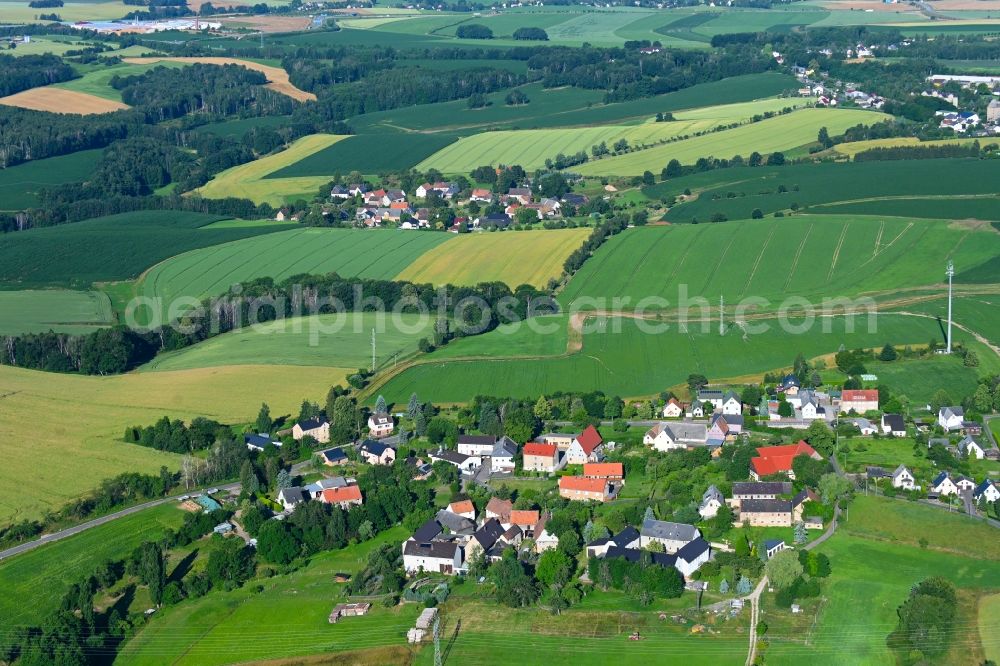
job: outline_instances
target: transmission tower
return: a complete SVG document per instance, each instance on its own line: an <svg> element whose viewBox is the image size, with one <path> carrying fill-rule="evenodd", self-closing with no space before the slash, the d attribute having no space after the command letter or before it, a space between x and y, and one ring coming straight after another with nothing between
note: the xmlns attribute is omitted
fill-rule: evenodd
<svg viewBox="0 0 1000 666"><path fill-rule="evenodd" d="M434 664L436 666L442 666L443 662L442 659L442 655L440 647L440 622L438 617L436 617L433 627L434 651L435 649Z"/></svg>
<svg viewBox="0 0 1000 666"><path fill-rule="evenodd" d="M952 354L952 348L952 287L953 277L955 273L953 262L949 261L947 265L946 274L948 278L948 316L947 339L947 343L946 354Z"/></svg>

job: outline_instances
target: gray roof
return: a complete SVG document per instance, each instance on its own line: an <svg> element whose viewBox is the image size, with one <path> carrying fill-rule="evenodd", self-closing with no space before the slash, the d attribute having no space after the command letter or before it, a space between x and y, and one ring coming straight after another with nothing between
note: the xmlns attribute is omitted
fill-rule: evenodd
<svg viewBox="0 0 1000 666"><path fill-rule="evenodd" d="M319 492L326 489L331 489L335 488L346 487L348 484L346 480L343 476L337 476L337 477L321 479L306 486L306 488L312 492Z"/></svg>
<svg viewBox="0 0 1000 666"><path fill-rule="evenodd" d="M472 520L443 509L436 514L435 519L441 526L446 527L453 533L459 534L470 535L475 531L475 524Z"/></svg>
<svg viewBox="0 0 1000 666"><path fill-rule="evenodd" d="M404 555L427 557L454 560L459 548L458 544L454 542L440 541L421 542L417 541L407 541L404 545Z"/></svg>
<svg viewBox="0 0 1000 666"><path fill-rule="evenodd" d="M964 452L968 448L970 444L974 444L981 449L985 450L986 446L983 446L983 443L976 438L970 435L968 435L960 441L958 445L958 449Z"/></svg>
<svg viewBox="0 0 1000 666"><path fill-rule="evenodd" d="M791 512L793 504L790 500L768 499L754 499L752 500L742 500L740 507L740 513L776 513Z"/></svg>
<svg viewBox="0 0 1000 666"><path fill-rule="evenodd" d="M491 457L513 457L517 454L518 444L505 435L498 440L491 453Z"/></svg>
<svg viewBox="0 0 1000 666"><path fill-rule="evenodd" d="M891 431L905 431L905 422L902 415L894 414L883 414L883 422L889 426Z"/></svg>
<svg viewBox="0 0 1000 666"><path fill-rule="evenodd" d="M459 435L457 439L457 444L489 445L492 446L497 442L497 438L490 435Z"/></svg>
<svg viewBox="0 0 1000 666"><path fill-rule="evenodd" d="M741 402L740 396L733 390L729 390L725 392L723 399L727 401L731 398L736 400L737 402Z"/></svg>
<svg viewBox="0 0 1000 666"><path fill-rule="evenodd" d="M368 452L376 456L380 457L384 454L386 450L391 448L390 446L374 440L369 440L364 441L360 447L361 452L362 451Z"/></svg>
<svg viewBox="0 0 1000 666"><path fill-rule="evenodd" d="M959 416L964 416L964 409L959 406L948 406L940 408L945 417L947 417L950 415Z"/></svg>
<svg viewBox="0 0 1000 666"><path fill-rule="evenodd" d="M885 478L889 476L885 469L881 467L875 466L868 466L866 469L866 474L869 479L881 478Z"/></svg>
<svg viewBox="0 0 1000 666"><path fill-rule="evenodd" d="M279 491L279 498L284 498L286 503L294 504L305 501L305 493L301 487L288 487Z"/></svg>
<svg viewBox="0 0 1000 666"><path fill-rule="evenodd" d="M671 540L685 541L689 541L698 537L700 533L697 528L692 525L680 523L676 523L651 519L645 519L642 525L641 535L646 537Z"/></svg>
<svg viewBox="0 0 1000 666"><path fill-rule="evenodd" d="M724 395L721 390L707 389L702 389L698 394L698 399L702 401L713 399L723 399Z"/></svg>
<svg viewBox="0 0 1000 666"><path fill-rule="evenodd" d="M912 476L912 474L904 464L900 464L894 471L890 477L894 478L898 477L902 472L906 472Z"/></svg>
<svg viewBox="0 0 1000 666"><path fill-rule="evenodd" d="M624 548L615 546L608 549L605 557L609 559L613 559L621 557L630 562L636 563L645 555L649 556L651 562L665 568L674 566L677 559L676 556L663 553L658 553L632 548Z"/></svg>
<svg viewBox="0 0 1000 666"><path fill-rule="evenodd" d="M733 496L739 496L769 494L774 495L788 494L792 492L793 486L791 482L738 482L733 484Z"/></svg>
<svg viewBox="0 0 1000 666"><path fill-rule="evenodd" d="M315 418L300 421L296 424L304 431L312 430L320 427L329 422L325 419Z"/></svg>
<svg viewBox="0 0 1000 666"><path fill-rule="evenodd" d="M452 450L440 450L429 455L433 458L443 460L456 465L462 465L471 457Z"/></svg>
<svg viewBox="0 0 1000 666"><path fill-rule="evenodd" d="M492 518L487 521L474 533L473 538L482 546L484 550L488 550L494 546L499 538L504 534L504 530L498 519Z"/></svg>
<svg viewBox="0 0 1000 666"><path fill-rule="evenodd" d="M702 499L703 506L709 499L715 499L721 503L724 502L724 496L715 484L711 484L703 494Z"/></svg>
<svg viewBox="0 0 1000 666"><path fill-rule="evenodd" d="M710 550L710 545L705 539L698 537L688 543L677 551L676 555L676 559L689 563L694 561L704 553Z"/></svg>
<svg viewBox="0 0 1000 666"><path fill-rule="evenodd" d="M441 525L434 519L430 519L418 528L414 533L413 538L416 542L425 543L434 540L441 532Z"/></svg>

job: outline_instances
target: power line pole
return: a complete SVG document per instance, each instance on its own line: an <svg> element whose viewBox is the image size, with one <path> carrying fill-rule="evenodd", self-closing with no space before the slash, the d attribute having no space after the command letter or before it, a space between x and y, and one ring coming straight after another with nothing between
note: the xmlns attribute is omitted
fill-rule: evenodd
<svg viewBox="0 0 1000 666"><path fill-rule="evenodd" d="M946 274L948 278L948 316L947 343L946 354L952 354L952 302L953 296L952 287L954 272L954 267L953 262L949 260L947 265Z"/></svg>

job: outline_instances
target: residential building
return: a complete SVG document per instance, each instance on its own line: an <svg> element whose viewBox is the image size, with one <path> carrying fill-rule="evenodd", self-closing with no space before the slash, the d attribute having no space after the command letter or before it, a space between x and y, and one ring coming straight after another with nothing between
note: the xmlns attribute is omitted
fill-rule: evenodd
<svg viewBox="0 0 1000 666"><path fill-rule="evenodd" d="M722 414L732 416L734 415L742 415L742 403L740 397L735 392L730 390L724 394L721 406Z"/></svg>
<svg viewBox="0 0 1000 666"><path fill-rule="evenodd" d="M613 500L621 487L605 479L590 479L578 476L561 476L559 480L559 492L560 496L570 500L585 501L589 500L601 502Z"/></svg>
<svg viewBox="0 0 1000 666"><path fill-rule="evenodd" d="M352 506L360 506L364 503L360 488L356 485L348 485L343 487L329 488L322 491L321 499L325 503L338 506L342 509L347 510Z"/></svg>
<svg viewBox="0 0 1000 666"><path fill-rule="evenodd" d="M898 489L911 490L915 490L915 479L911 471L904 465L900 464L894 471L891 476L891 482L893 487Z"/></svg>
<svg viewBox="0 0 1000 666"><path fill-rule="evenodd" d="M491 471L494 473L512 473L515 469L515 458L517 454L518 446L513 440L505 436L498 439L492 450L488 455L491 462Z"/></svg>
<svg viewBox="0 0 1000 666"><path fill-rule="evenodd" d="M422 542L411 539L403 543L403 565L406 573L411 574L425 572L431 572L451 575L462 567L462 549L457 543L448 541L434 541Z"/></svg>
<svg viewBox="0 0 1000 666"><path fill-rule="evenodd" d="M470 456L489 456L498 440L497 437L489 435L459 435L456 442L456 448L459 453Z"/></svg>
<svg viewBox="0 0 1000 666"><path fill-rule="evenodd" d="M686 579L690 579L693 574L701 565L710 560L711 556L711 551L709 543L700 536L685 545L676 552L674 565L678 570Z"/></svg>
<svg viewBox="0 0 1000 666"><path fill-rule="evenodd" d="M959 490L958 487L948 471L942 471L935 477L930 486L930 492L945 497L952 495L958 495Z"/></svg>
<svg viewBox="0 0 1000 666"><path fill-rule="evenodd" d="M974 480L964 476L959 476L955 481L955 485L959 492L973 492L976 487Z"/></svg>
<svg viewBox="0 0 1000 666"><path fill-rule="evenodd" d="M536 510L512 510L509 517L510 525L518 527L524 538L533 538L537 526L541 520L540 512Z"/></svg>
<svg viewBox="0 0 1000 666"><path fill-rule="evenodd" d="M394 427L394 423L392 417L385 413L373 413L368 420L368 425L371 437L380 438L386 437L392 434Z"/></svg>
<svg viewBox="0 0 1000 666"><path fill-rule="evenodd" d="M987 122L993 124L1000 124L1000 100L993 98L987 106L986 117Z"/></svg>
<svg viewBox="0 0 1000 666"><path fill-rule="evenodd" d="M687 446L682 444L671 428L669 423L659 422L646 432L643 438L644 445L649 446L659 451L667 451L675 449L683 449Z"/></svg>
<svg viewBox="0 0 1000 666"><path fill-rule="evenodd" d="M780 392L785 394L786 400L788 396L796 396L801 386L801 384L797 376L793 374L789 374L783 378L777 389Z"/></svg>
<svg viewBox="0 0 1000 666"><path fill-rule="evenodd" d="M473 520L476 520L476 511L473 502L468 498L464 496L456 496L449 504L447 508L448 512Z"/></svg>
<svg viewBox="0 0 1000 666"><path fill-rule="evenodd" d="M471 456L463 454L453 450L443 449L439 449L438 451L430 453L429 456L433 461L443 461L453 465L463 472L471 473L479 469L482 465L482 459L478 456Z"/></svg>
<svg viewBox="0 0 1000 666"><path fill-rule="evenodd" d="M906 437L906 428L904 419L902 415L894 414L883 414L881 421L881 428L883 433L895 437Z"/></svg>
<svg viewBox="0 0 1000 666"><path fill-rule="evenodd" d="M640 531L640 548L646 548L653 543L660 543L668 554L675 553L690 542L701 536L700 530L692 525L657 520L650 518L643 521Z"/></svg>
<svg viewBox="0 0 1000 666"><path fill-rule="evenodd" d="M965 457L982 460L985 456L985 452L984 448L978 440L970 435L966 435L959 443L957 448L960 454Z"/></svg>
<svg viewBox="0 0 1000 666"><path fill-rule="evenodd" d="M466 559L470 560L480 552L486 553L487 557L500 554L490 552L504 534L506 530L502 524L495 518L490 518L473 534L466 547Z"/></svg>
<svg viewBox="0 0 1000 666"><path fill-rule="evenodd" d="M443 529L446 528L449 536L454 538L460 545L464 545L476 530L476 526L475 522L467 517L443 509L438 511L435 516L435 520Z"/></svg>
<svg viewBox="0 0 1000 666"><path fill-rule="evenodd" d="M396 452L392 447L377 441L371 440L365 440L358 449L359 455L364 462L374 465L391 465L395 462Z"/></svg>
<svg viewBox="0 0 1000 666"><path fill-rule="evenodd" d="M794 473L792 469L792 462L798 455L807 455L816 460L823 460L821 456L804 440L800 440L797 444L791 445L768 447L761 447L757 449L758 457L751 458L751 470L750 475L754 480L758 481L763 477L782 472L794 481Z"/></svg>
<svg viewBox="0 0 1000 666"><path fill-rule="evenodd" d="M594 479L606 479L614 481L622 481L624 477L623 463L584 463L582 477Z"/></svg>
<svg viewBox="0 0 1000 666"><path fill-rule="evenodd" d="M314 418L298 422L293 426L292 433L293 437L297 442L306 436L310 436L318 442L324 444L330 442L330 434L329 430L330 424L328 420L324 418Z"/></svg>
<svg viewBox="0 0 1000 666"><path fill-rule="evenodd" d="M707 519L714 518L717 514L719 509L725 502L725 498L719 489L714 484L709 486L703 495L699 508L699 513L703 519Z"/></svg>
<svg viewBox="0 0 1000 666"><path fill-rule="evenodd" d="M336 466L344 464L349 461L345 453L341 447L336 447L330 449L324 450L318 453L324 465L329 466Z"/></svg>
<svg viewBox="0 0 1000 666"><path fill-rule="evenodd" d="M675 398L671 397L664 406L661 413L664 418L681 418L684 414L684 406Z"/></svg>
<svg viewBox="0 0 1000 666"><path fill-rule="evenodd" d="M552 473L560 468L560 454L557 445L534 442L525 444L523 449L522 466L525 471Z"/></svg>
<svg viewBox="0 0 1000 666"><path fill-rule="evenodd" d="M497 497L492 497L488 502L485 509L485 516L487 520L492 519L497 519L502 524L509 526L511 514L513 510L513 503L509 500L504 500Z"/></svg>
<svg viewBox="0 0 1000 666"><path fill-rule="evenodd" d="M792 523L792 501L777 499L754 499L752 500L743 500L740 504L739 516L735 524L747 523L755 527L764 527L777 526L790 527Z"/></svg>
<svg viewBox="0 0 1000 666"><path fill-rule="evenodd" d="M867 419L863 418L855 418L850 422L858 429L860 434L866 436L874 435L879 429Z"/></svg>
<svg viewBox="0 0 1000 666"><path fill-rule="evenodd" d="M721 390L703 389L697 393L697 401L705 405L711 405L711 410L721 410L724 402L725 395Z"/></svg>
<svg viewBox="0 0 1000 666"><path fill-rule="evenodd" d="M790 495L793 490L793 485L789 482L735 482L732 487L732 493L734 502L738 504L740 501L751 499L775 499L782 495Z"/></svg>
<svg viewBox="0 0 1000 666"><path fill-rule="evenodd" d="M767 558L768 560L778 553L789 548L784 540L776 539L773 539L764 541L764 545Z"/></svg>
<svg viewBox="0 0 1000 666"><path fill-rule="evenodd" d="M539 438L542 443L551 444L555 444L560 451L567 451L572 446L573 442L579 435L577 434L555 433L548 433Z"/></svg>
<svg viewBox="0 0 1000 666"><path fill-rule="evenodd" d="M545 519L540 520L541 529L536 525L535 538L535 552L539 554L552 549L558 547L558 536L547 531L544 526Z"/></svg>
<svg viewBox="0 0 1000 666"><path fill-rule="evenodd" d="M307 493L300 487L288 487L280 490L277 497L277 501L285 511L293 510L299 504L306 501L307 497Z"/></svg>
<svg viewBox="0 0 1000 666"><path fill-rule="evenodd" d="M330 478L324 478L304 486L303 489L307 494L308 498L313 499L322 499L322 494L324 490L345 487L351 485L357 485L354 479L349 480L342 476L337 476Z"/></svg>
<svg viewBox="0 0 1000 666"><path fill-rule="evenodd" d="M874 389L866 390L850 389L846 389L842 392L840 411L847 413L853 412L857 414L863 414L870 411L877 411L879 408L879 391Z"/></svg>
<svg viewBox="0 0 1000 666"><path fill-rule="evenodd" d="M1000 501L1000 485L988 478L986 478L974 491L973 496L976 501L982 503L991 503Z"/></svg>
<svg viewBox="0 0 1000 666"><path fill-rule="evenodd" d="M938 423L947 432L959 430L962 428L962 424L964 420L964 409L959 406L948 406L940 408L938 416Z"/></svg>
<svg viewBox="0 0 1000 666"><path fill-rule="evenodd" d="M566 458L567 464L583 464L589 462L600 462L603 457L601 449L603 442L602 437L594 426L588 426L580 435L576 436L566 452Z"/></svg>
<svg viewBox="0 0 1000 666"><path fill-rule="evenodd" d="M244 442L248 449L252 451L262 452L268 445L272 445L278 448L282 446L281 442L273 438L268 433L263 433L255 434L249 433L244 435Z"/></svg>
<svg viewBox="0 0 1000 666"><path fill-rule="evenodd" d="M627 525L619 534L595 540L586 545L587 557L604 557L609 548L638 548L640 541L640 532L633 527Z"/></svg>

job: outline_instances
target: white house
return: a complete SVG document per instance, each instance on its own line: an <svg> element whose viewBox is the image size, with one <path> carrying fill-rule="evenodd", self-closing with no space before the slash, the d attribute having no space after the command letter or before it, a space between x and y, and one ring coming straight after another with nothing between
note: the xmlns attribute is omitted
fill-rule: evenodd
<svg viewBox="0 0 1000 666"><path fill-rule="evenodd" d="M368 425L371 437L379 438L386 437L392 434L394 427L394 423L391 416L385 413L373 413L368 420Z"/></svg>
<svg viewBox="0 0 1000 666"><path fill-rule="evenodd" d="M289 487L279 491L277 498L278 503L287 511L292 510L299 504L305 501L307 493L300 487Z"/></svg>
<svg viewBox="0 0 1000 666"><path fill-rule="evenodd" d="M857 418L852 420L852 424L859 429L860 434L867 436L875 434L879 429L867 419L863 418Z"/></svg>
<svg viewBox="0 0 1000 666"><path fill-rule="evenodd" d="M497 437L488 435L461 435L457 437L456 448L459 453L469 456L485 456L490 454L497 442Z"/></svg>
<svg viewBox="0 0 1000 666"><path fill-rule="evenodd" d="M329 420L322 418L314 418L298 422L294 425L292 430L293 438L297 441L301 440L304 436L311 436L318 442L324 444L330 442L330 434L329 429L330 425Z"/></svg>
<svg viewBox="0 0 1000 666"><path fill-rule="evenodd" d="M582 433L574 438L566 453L566 460L567 464L575 465L577 464L581 465L590 462L599 462L604 458L601 449L603 440L597 430L592 426L588 426Z"/></svg>
<svg viewBox="0 0 1000 666"><path fill-rule="evenodd" d="M973 458L981 460L985 457L985 451L978 441L970 435L967 435L958 445L958 450L964 457Z"/></svg>
<svg viewBox="0 0 1000 666"><path fill-rule="evenodd" d="M742 414L742 403L740 397L733 391L727 391L723 398L721 407L723 415L738 415Z"/></svg>
<svg viewBox="0 0 1000 666"><path fill-rule="evenodd" d="M997 483L987 477L975 490L973 496L976 501L990 503L1000 501L1000 488Z"/></svg>
<svg viewBox="0 0 1000 666"><path fill-rule="evenodd" d="M883 414L881 421L881 427L883 434L890 435L896 437L905 437L906 433L906 429L905 422L902 416L897 414Z"/></svg>
<svg viewBox="0 0 1000 666"><path fill-rule="evenodd" d="M711 554L710 544L704 539L699 536L684 546L676 552L676 560L674 565L685 578L689 579L696 570L704 563L709 561Z"/></svg>
<svg viewBox="0 0 1000 666"><path fill-rule="evenodd" d="M931 483L930 491L941 496L958 495L958 488L947 471L941 471Z"/></svg>
<svg viewBox="0 0 1000 666"><path fill-rule="evenodd" d="M713 411L722 408L725 396L721 390L703 389L697 394L697 400L705 406L710 404Z"/></svg>
<svg viewBox="0 0 1000 666"><path fill-rule="evenodd" d="M369 464L376 465L391 465L395 462L396 452L393 448L380 442L370 440L366 440L358 449L359 454L362 459Z"/></svg>
<svg viewBox="0 0 1000 666"><path fill-rule="evenodd" d="M938 424L946 431L960 430L964 419L964 409L959 406L947 406L940 408L938 416Z"/></svg>
<svg viewBox="0 0 1000 666"><path fill-rule="evenodd" d="M664 406L662 413L663 418L680 418L684 413L684 409L680 402L675 399L677 398L670 398Z"/></svg>
<svg viewBox="0 0 1000 666"><path fill-rule="evenodd" d="M272 438L269 434L264 433L258 434L249 433L244 435L244 442L248 449L252 451L262 452L269 444L279 448L283 445L280 441Z"/></svg>
<svg viewBox="0 0 1000 666"><path fill-rule="evenodd" d="M683 449L687 447L680 443L672 430L668 424L663 422L659 422L645 433L643 440L644 445L649 446L659 451L666 451L674 449Z"/></svg>
<svg viewBox="0 0 1000 666"><path fill-rule="evenodd" d="M645 519L640 530L640 548L646 548L653 542L663 544L665 551L669 554L677 553L680 549L701 536L700 530L693 525L663 521L652 519Z"/></svg>
<svg viewBox="0 0 1000 666"><path fill-rule="evenodd" d="M915 486L915 480L912 473L908 468L901 464L895 470L891 476L891 480L893 488L901 488L907 490L913 490Z"/></svg>
<svg viewBox="0 0 1000 666"><path fill-rule="evenodd" d="M719 509L725 502L725 498L719 489L713 484L707 489L703 495L701 503L699 506L699 513L703 519L710 519L716 516Z"/></svg>
<svg viewBox="0 0 1000 666"><path fill-rule="evenodd" d="M976 486L974 480L964 476L959 476L955 481L955 485L957 489L961 492L971 492L975 490Z"/></svg>
<svg viewBox="0 0 1000 666"><path fill-rule="evenodd" d="M404 570L409 574L424 572L431 572L449 575L462 567L462 550L457 543L449 541L437 541L421 542L411 539L403 543L403 562Z"/></svg>
<svg viewBox="0 0 1000 666"><path fill-rule="evenodd" d="M482 458L479 456L469 456L452 450L440 449L438 451L429 453L429 457L434 461L444 461L457 467L460 471L467 472L473 472L479 469L482 465Z"/></svg>

